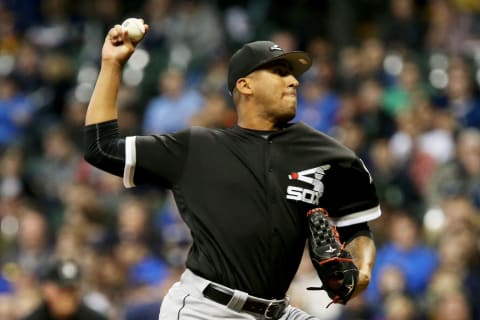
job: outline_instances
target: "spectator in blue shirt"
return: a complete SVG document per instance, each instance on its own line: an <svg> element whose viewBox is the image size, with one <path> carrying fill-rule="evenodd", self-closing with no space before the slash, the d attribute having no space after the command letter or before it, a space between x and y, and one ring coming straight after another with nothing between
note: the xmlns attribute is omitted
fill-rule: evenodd
<svg viewBox="0 0 480 320"><path fill-rule="evenodd" d="M185 75L183 71L176 69L167 69L160 75L159 84L160 95L152 99L148 104L145 111L142 129L145 134L154 133L162 133L178 131L187 127L190 123L193 116L198 113L204 102L203 96L196 90L185 85Z"/></svg>
<svg viewBox="0 0 480 320"><path fill-rule="evenodd" d="M379 248L377 255L376 265L373 271L370 284L366 292L366 296L370 303L375 304L383 301L387 297L383 297L380 288L380 284L383 272L393 267L400 271L403 275L405 284L404 293L413 297L418 297L424 294L430 280L431 276L438 267L438 256L434 249L422 243L418 226L413 217L402 211L392 213L391 220L388 224L390 227L390 240Z"/></svg>

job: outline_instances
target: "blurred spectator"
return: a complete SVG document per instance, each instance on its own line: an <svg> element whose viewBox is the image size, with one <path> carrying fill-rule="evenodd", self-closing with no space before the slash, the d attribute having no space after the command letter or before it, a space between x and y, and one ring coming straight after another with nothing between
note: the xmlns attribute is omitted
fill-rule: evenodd
<svg viewBox="0 0 480 320"><path fill-rule="evenodd" d="M471 128L462 130L457 137L456 146L456 153L454 158L450 161L440 166L429 182L427 201L428 199L430 206L438 206L441 200L446 197L458 195L465 195L470 198L477 207L480 207L480 132L476 129Z"/></svg>
<svg viewBox="0 0 480 320"><path fill-rule="evenodd" d="M376 183L378 195L384 205L394 209L409 208L411 212L417 213L422 204L422 198L415 188L414 183L407 171L407 169L403 163L396 160L388 143L388 140L382 139L377 139L371 146L369 150L369 167L373 178Z"/></svg>
<svg viewBox="0 0 480 320"><path fill-rule="evenodd" d="M480 293L480 274L478 270L480 253L480 249L476 239L478 239L479 231L478 225L472 225L471 221L457 220L449 220L439 240L438 248L440 263L429 286L428 296L430 303L436 304L439 301L447 297L449 291L451 293L458 291L462 291L462 307L468 310L461 311L472 315L477 319L480 315L480 309L475 303L477 298Z"/></svg>
<svg viewBox="0 0 480 320"><path fill-rule="evenodd" d="M173 4L171 0L148 0L143 3L142 12L144 19L149 26L149 30L148 32L149 36L144 39L145 41L144 45L150 49L164 45L173 22L172 11Z"/></svg>
<svg viewBox="0 0 480 320"><path fill-rule="evenodd" d="M353 122L347 122L336 128L334 136L336 138L343 144L352 150L359 155L362 159L366 158L366 140L365 133L362 129L357 123Z"/></svg>
<svg viewBox="0 0 480 320"><path fill-rule="evenodd" d="M108 29L113 25L117 23L121 23L123 14L122 1L116 0L105 0L101 1L91 0L85 0L75 4L76 7L80 16L77 27L80 34L78 35L80 38L78 52L81 61L86 62L96 61L98 57L98 53L102 46L104 40L103 36Z"/></svg>
<svg viewBox="0 0 480 320"><path fill-rule="evenodd" d="M395 116L396 116L416 106L429 97L426 85L423 81L419 67L414 61L404 61L401 71L395 84L386 90L383 99L382 104L386 111Z"/></svg>
<svg viewBox="0 0 480 320"><path fill-rule="evenodd" d="M480 212L478 207L476 207L474 201L466 195L455 195L457 196L444 197L441 202L441 210L443 210L444 216L444 223L442 226L442 235L447 227L465 227L468 229L472 227L477 229L477 232L480 227Z"/></svg>
<svg viewBox="0 0 480 320"><path fill-rule="evenodd" d="M356 90L358 85L362 79L362 74L361 65L363 62L360 53L360 49L356 46L347 46L341 49L338 54L337 73L338 81L338 85L340 90L347 91L352 91Z"/></svg>
<svg viewBox="0 0 480 320"><path fill-rule="evenodd" d="M302 121L323 132L329 134L336 123L340 100L338 95L333 89L334 71L332 70L330 61L318 61L312 68L310 73L305 75L299 93L298 98L297 113L294 121Z"/></svg>
<svg viewBox="0 0 480 320"><path fill-rule="evenodd" d="M417 139L417 146L420 151L432 157L436 165L444 163L450 160L454 156L455 148L454 134L455 134L453 125L444 123L442 118L444 114L443 112L435 109L427 103L425 104L416 106L416 114L418 121L418 126L422 129Z"/></svg>
<svg viewBox="0 0 480 320"><path fill-rule="evenodd" d="M419 311L412 298L406 295L400 294L396 294L388 297L385 303L384 318L386 320L416 320L422 318Z"/></svg>
<svg viewBox="0 0 480 320"><path fill-rule="evenodd" d="M39 24L33 26L27 30L26 35L32 42L45 49L76 50L80 39L80 30L76 25L72 8L71 9L72 3L65 0L45 0L40 2L40 7L42 15L42 19Z"/></svg>
<svg viewBox="0 0 480 320"><path fill-rule="evenodd" d="M93 308L104 313L108 313L111 319L120 319L125 307L125 295L128 293L126 283L127 279L126 272L122 265L115 257L113 253L107 248L96 248L94 254L85 262L85 272L84 276L87 283L88 292L85 292L84 298L89 304Z"/></svg>
<svg viewBox="0 0 480 320"><path fill-rule="evenodd" d="M376 79L380 83L387 88L395 84L395 75L388 72L386 66L385 62L387 58L387 49L384 43L377 37L366 37L361 43L359 47L360 51L360 70L361 80L365 80L371 78Z"/></svg>
<svg viewBox="0 0 480 320"><path fill-rule="evenodd" d="M142 122L142 118L141 118L143 110L139 108L140 97L140 93L139 88L134 86L123 85L119 88L119 92L117 100L118 110L119 114L124 118L119 123L121 136L122 135L126 136L138 134L141 130Z"/></svg>
<svg viewBox="0 0 480 320"><path fill-rule="evenodd" d="M161 243L158 238L158 234L153 234L153 226L150 214L149 208L141 199L131 198L125 198L119 209L117 223L117 232L115 241L113 245L113 251L117 262L119 262L125 272L125 283L127 290L124 298L128 308L140 305L153 303L160 301L164 293L162 289L170 274L170 269L168 264L159 256Z"/></svg>
<svg viewBox="0 0 480 320"><path fill-rule="evenodd" d="M428 183L436 168L437 164L435 157L436 155L434 145L422 145L420 139L424 137L425 123L422 121L423 117L419 115L423 109L423 103L419 105L403 112L396 116L397 130L391 138L389 142L390 148L395 160L404 166L405 170L413 184L416 192L423 197L426 192ZM446 147L448 151L448 143L447 146L441 145L440 148ZM442 140L445 135L440 135ZM449 137L448 132L446 136ZM441 157L446 156L442 154Z"/></svg>
<svg viewBox="0 0 480 320"><path fill-rule="evenodd" d="M363 80L358 89L357 95L358 107L354 119L361 127L366 136L367 144L370 146L373 139L389 139L394 133L396 129L396 125L393 117L383 109L381 102L383 92L383 88L377 80L370 78L370 79Z"/></svg>
<svg viewBox="0 0 480 320"><path fill-rule="evenodd" d="M18 51L20 44L21 38L20 38L16 28L16 21L17 17L13 12L2 6L0 6L0 54L14 56Z"/></svg>
<svg viewBox="0 0 480 320"><path fill-rule="evenodd" d="M210 1L194 0L182 0L175 2L175 6L173 10L171 24L167 35L169 51L169 66L175 68L185 68L189 67L192 71L198 69L202 70L203 65L223 52L224 33L220 19L220 15L215 6Z"/></svg>
<svg viewBox="0 0 480 320"><path fill-rule="evenodd" d="M63 115L65 103L69 91L73 84L73 78L75 75L75 68L72 57L59 51L51 51L42 56L42 62L40 65L40 74L42 78L43 85L41 93L43 96L43 108L39 110L39 114L48 125L57 120ZM37 129L41 131L41 127Z"/></svg>
<svg viewBox="0 0 480 320"><path fill-rule="evenodd" d="M479 319L473 317L470 308L469 303L466 298L464 293L459 290L451 290L448 288L435 302L431 310L430 317L429 319L436 320L470 320Z"/></svg>
<svg viewBox="0 0 480 320"><path fill-rule="evenodd" d="M176 69L168 69L161 73L159 77L159 96L151 99L146 108L143 120L142 131L147 134L156 132L161 133L171 132L186 128L194 114L198 112L203 105L204 100L200 93L195 89L187 87L185 83L185 75L183 71Z"/></svg>
<svg viewBox="0 0 480 320"><path fill-rule="evenodd" d="M161 248L162 255L169 264L171 266L176 268L184 266L191 242L191 236L189 230L180 216L180 214L174 200L172 192L167 192L164 203L159 207L155 215L155 224L156 232L161 234L162 239L161 244Z"/></svg>
<svg viewBox="0 0 480 320"><path fill-rule="evenodd" d="M48 223L43 212L39 211L33 207L23 206L19 211L18 221L19 225L15 243L1 258L2 263L13 263L20 273L25 273L30 276L34 277L38 276L40 271L46 264L52 253L52 249Z"/></svg>
<svg viewBox="0 0 480 320"><path fill-rule="evenodd" d="M385 270L389 270L392 266L400 270L404 277L405 293L415 298L421 297L425 292L432 274L437 269L438 263L438 259L436 251L424 244L419 228L418 222L413 218L404 212L395 212L392 216L388 224L390 231L391 240L387 243L383 244L378 250L376 264L372 274L370 285L367 289L366 296L370 303L376 303L383 302L386 297L382 296L381 285L383 277L386 275Z"/></svg>
<svg viewBox="0 0 480 320"><path fill-rule="evenodd" d="M16 147L10 147L5 149L3 153L0 153L0 202L21 200L25 196L31 196L31 192L29 183L26 178L24 172L24 155L21 149ZM7 213L5 211L0 216Z"/></svg>
<svg viewBox="0 0 480 320"><path fill-rule="evenodd" d="M9 145L14 144L21 146L24 138L24 131L30 122L33 114L35 110L33 105L29 98L22 92L21 92L17 82L11 77L2 77L0 79L0 148L4 148Z"/></svg>
<svg viewBox="0 0 480 320"><path fill-rule="evenodd" d="M66 99L62 119L69 138L74 144L76 149L81 150L83 149L83 143L82 130L85 112L86 112L87 104L88 103L80 101L75 97L73 95L69 95Z"/></svg>
<svg viewBox="0 0 480 320"><path fill-rule="evenodd" d="M28 166L28 177L32 184L32 189L35 195L44 207L49 209L49 218L51 223L56 226L61 218L60 210L62 209L61 198L63 193L72 183L76 182L78 171L83 160L66 131L62 126L55 126L45 130L42 139L42 154L38 157L32 157Z"/></svg>
<svg viewBox="0 0 480 320"><path fill-rule="evenodd" d="M219 58L219 59L212 61L208 66L205 72L202 83L198 86L201 93L206 95L211 93L212 94L221 94L225 95L225 100L229 96L227 88L227 81L226 83L227 75L228 61L223 58Z"/></svg>
<svg viewBox="0 0 480 320"><path fill-rule="evenodd" d="M0 290L0 318L4 320L17 320L15 314L14 305L15 305L13 296L9 294L6 294Z"/></svg>
<svg viewBox="0 0 480 320"><path fill-rule="evenodd" d="M368 37L362 41L361 46L347 46L341 49L339 53L338 72L339 83L340 89L354 91L365 81L375 80L383 87L387 87L394 83L394 78L386 72L384 65L384 61L386 54L385 44L378 38L374 37Z"/></svg>
<svg viewBox="0 0 480 320"><path fill-rule="evenodd" d="M64 240L70 241L74 241L68 245L71 245L78 241L79 245L75 248L81 252L84 244L94 247L103 242L108 233L108 229L113 220L109 214L113 214L106 211L106 208L101 206L101 202L94 190L85 184L79 183L73 183L62 190L61 201L61 211L58 218L60 228L55 231L60 236L71 227L75 227L75 232L69 236L74 238ZM60 245L62 238L57 238L57 244Z"/></svg>
<svg viewBox="0 0 480 320"><path fill-rule="evenodd" d="M433 0L428 2L428 25L425 42L426 42L426 50L431 52L440 51L444 51L452 55L464 54L468 52L470 41L476 39L478 42L478 38L475 34L478 29L478 17L475 17L473 12L469 10L460 10L455 1L443 0Z"/></svg>
<svg viewBox="0 0 480 320"><path fill-rule="evenodd" d="M234 123L235 117L232 110L229 105L225 96L216 92L210 92L205 95L205 100L204 105L199 112L193 115L190 122L190 125L201 126L213 128L223 128L230 127Z"/></svg>
<svg viewBox="0 0 480 320"><path fill-rule="evenodd" d="M458 125L462 127L473 127L480 128L480 98L475 94L474 87L475 85L472 78L469 65L463 59L451 59L448 71L448 83L445 91L446 97L446 107L452 114Z"/></svg>
<svg viewBox="0 0 480 320"><path fill-rule="evenodd" d="M40 72L40 64L41 60L40 53L37 47L28 41L24 40L20 45L15 62L15 68L12 72L12 76L16 79L21 90L31 95L33 103L39 108L43 107L48 99L43 95L41 90L35 93L36 90L40 89L43 83Z"/></svg>
<svg viewBox="0 0 480 320"><path fill-rule="evenodd" d="M76 319L89 320L104 320L109 319L104 315L99 313L90 308L82 299L82 293L81 289L82 279L80 265L73 260L66 260L53 263L45 272L41 287L43 302L30 314L22 318L24 320Z"/></svg>
<svg viewBox="0 0 480 320"><path fill-rule="evenodd" d="M378 24L382 39L388 49L394 49L398 50L411 49L417 50L422 48L425 30L425 26L423 25L419 11L415 10L416 1L412 0L389 0L389 12L383 16L381 20Z"/></svg>

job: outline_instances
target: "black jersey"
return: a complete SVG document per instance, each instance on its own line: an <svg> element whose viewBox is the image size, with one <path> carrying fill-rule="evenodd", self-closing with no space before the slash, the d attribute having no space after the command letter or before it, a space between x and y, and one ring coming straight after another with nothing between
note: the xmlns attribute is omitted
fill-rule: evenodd
<svg viewBox="0 0 480 320"><path fill-rule="evenodd" d="M187 260L187 267L196 273L212 281L265 298L283 298L299 266L306 240L306 213L313 207L324 207L338 226L346 226L364 222L377 218L380 214L379 204L371 177L361 160L351 151L332 138L311 128L303 123L297 123L266 136L238 127L220 130L195 127L174 134L130 137L125 140L125 159L124 182L127 187L145 183L158 184L172 189L180 214L191 230L193 241Z"/></svg>

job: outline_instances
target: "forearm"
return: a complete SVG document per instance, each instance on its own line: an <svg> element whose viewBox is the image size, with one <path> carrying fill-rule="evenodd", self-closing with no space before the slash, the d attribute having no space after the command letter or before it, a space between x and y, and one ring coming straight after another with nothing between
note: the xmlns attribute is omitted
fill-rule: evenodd
<svg viewBox="0 0 480 320"><path fill-rule="evenodd" d="M366 289L369 284L376 257L376 247L374 242L372 238L365 236L361 235L352 239L346 246L345 249L351 253L354 263L359 269L359 277L357 287L354 296L360 293Z"/></svg>
<svg viewBox="0 0 480 320"><path fill-rule="evenodd" d="M121 80L122 66L118 63L114 61L103 61L100 72L91 98L86 112L85 125L95 124L117 119L117 108L116 108L118 92Z"/></svg>

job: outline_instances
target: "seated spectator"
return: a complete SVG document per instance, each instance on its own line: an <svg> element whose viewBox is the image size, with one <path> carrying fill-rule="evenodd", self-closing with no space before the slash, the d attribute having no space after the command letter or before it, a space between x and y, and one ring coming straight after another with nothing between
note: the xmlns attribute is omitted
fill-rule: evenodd
<svg viewBox="0 0 480 320"><path fill-rule="evenodd" d="M41 290L43 301L32 313L23 318L23 320L43 320L47 319L58 320L68 319L91 320L104 320L108 319L106 316L97 312L88 306L82 299L82 294L81 290L82 278L80 266L75 260L54 261L47 269L42 280Z"/></svg>

